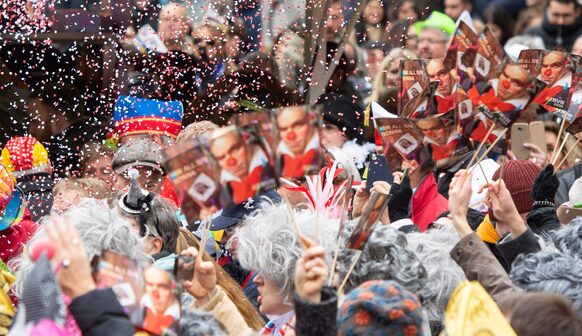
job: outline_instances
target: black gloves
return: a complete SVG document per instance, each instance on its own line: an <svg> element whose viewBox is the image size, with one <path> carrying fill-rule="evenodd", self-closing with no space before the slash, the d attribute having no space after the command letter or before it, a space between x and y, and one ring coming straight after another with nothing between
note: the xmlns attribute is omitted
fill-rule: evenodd
<svg viewBox="0 0 582 336"><path fill-rule="evenodd" d="M554 202L555 196L559 186L559 181L556 175L554 175L554 167L552 164L548 164L544 170L540 172L535 181L532 188L532 197L534 201L533 208L534 210L538 208L545 207L555 207Z"/></svg>
<svg viewBox="0 0 582 336"><path fill-rule="evenodd" d="M391 223L404 218L409 218L408 209L412 196L413 192L410 184L410 180L407 173L400 184L393 183L390 192L391 196L390 200L388 204L388 209Z"/></svg>

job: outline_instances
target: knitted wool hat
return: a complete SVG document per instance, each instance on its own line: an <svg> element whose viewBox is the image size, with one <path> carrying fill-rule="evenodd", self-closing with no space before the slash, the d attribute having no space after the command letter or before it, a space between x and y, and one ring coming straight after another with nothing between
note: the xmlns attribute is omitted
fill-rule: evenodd
<svg viewBox="0 0 582 336"><path fill-rule="evenodd" d="M32 173L44 171L49 168L49 164L48 153L44 146L33 137L29 136L25 136L21 137L13 137L7 142L1 153L1 161L4 166L18 178L21 175L25 175L28 173Z"/></svg>
<svg viewBox="0 0 582 336"><path fill-rule="evenodd" d="M501 166L494 174L493 179L494 181L498 180L501 174L506 186L510 193L517 209L520 214L530 212L532 209L533 199L531 195L533 183L541 171L540 168L528 160L512 160ZM493 212L490 208L489 213L491 219L494 220Z"/></svg>
<svg viewBox="0 0 582 336"><path fill-rule="evenodd" d="M394 281L388 281L372 280L364 283L347 294L338 313L338 335L411 335L418 335L422 334L423 317L420 302L416 295L408 291Z"/></svg>
<svg viewBox="0 0 582 336"><path fill-rule="evenodd" d="M318 103L323 104L323 120L338 127L346 136L350 140L356 139L360 143L363 139L361 125L363 121L364 114L362 110L343 95L332 93L327 93L319 97Z"/></svg>

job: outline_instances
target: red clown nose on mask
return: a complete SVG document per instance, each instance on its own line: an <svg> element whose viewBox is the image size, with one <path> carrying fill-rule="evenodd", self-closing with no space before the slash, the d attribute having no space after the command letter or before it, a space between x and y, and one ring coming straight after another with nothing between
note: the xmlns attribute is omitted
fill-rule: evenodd
<svg viewBox="0 0 582 336"><path fill-rule="evenodd" d="M502 80L501 83L504 89L509 89L511 84L509 80Z"/></svg>
<svg viewBox="0 0 582 336"><path fill-rule="evenodd" d="M227 166L231 167L236 165L237 164L237 160L236 159L231 157L231 158L228 159L226 163L227 165Z"/></svg>
<svg viewBox="0 0 582 336"><path fill-rule="evenodd" d="M287 139L290 141L293 141L297 139L297 136L295 132L291 132L287 135Z"/></svg>
<svg viewBox="0 0 582 336"><path fill-rule="evenodd" d="M552 72L551 73L551 69L545 69L544 72L544 76L551 76Z"/></svg>

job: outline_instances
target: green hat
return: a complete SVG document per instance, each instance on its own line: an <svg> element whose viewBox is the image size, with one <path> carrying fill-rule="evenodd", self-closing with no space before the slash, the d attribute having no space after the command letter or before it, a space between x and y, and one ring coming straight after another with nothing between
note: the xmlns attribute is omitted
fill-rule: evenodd
<svg viewBox="0 0 582 336"><path fill-rule="evenodd" d="M417 33L420 34L420 32L426 28L435 28L440 30L450 35L454 34L456 28L456 24L450 17L443 13L437 11L433 11L427 19L423 21L418 21L413 24L413 26Z"/></svg>

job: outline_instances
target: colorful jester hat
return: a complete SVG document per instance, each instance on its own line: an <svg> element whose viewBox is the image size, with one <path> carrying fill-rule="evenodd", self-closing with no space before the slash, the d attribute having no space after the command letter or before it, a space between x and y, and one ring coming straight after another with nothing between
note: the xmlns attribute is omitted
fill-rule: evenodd
<svg viewBox="0 0 582 336"><path fill-rule="evenodd" d="M25 209L24 193L14 185L17 183L14 177L7 168L0 164L0 231L4 230L19 222L24 215Z"/></svg>

